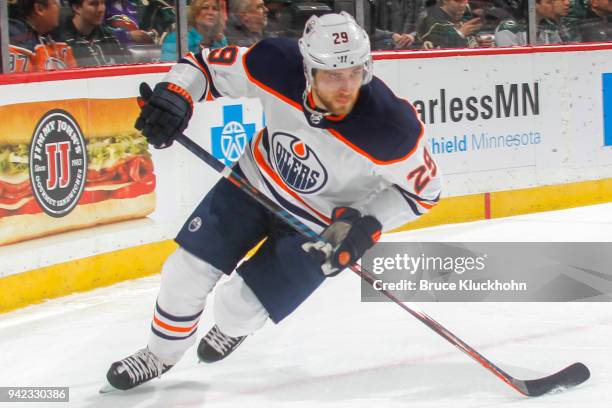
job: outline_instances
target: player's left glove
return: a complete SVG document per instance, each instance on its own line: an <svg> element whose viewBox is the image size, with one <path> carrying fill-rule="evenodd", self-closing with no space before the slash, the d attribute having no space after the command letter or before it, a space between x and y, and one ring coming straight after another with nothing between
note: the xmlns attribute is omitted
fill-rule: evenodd
<svg viewBox="0 0 612 408"><path fill-rule="evenodd" d="M350 207L336 207L332 213L332 222L321 234L322 240L306 243L302 245L303 250L319 261L322 265L321 269L323 274L328 277L337 275L341 271L361 258L363 254L377 242L381 234L382 225L374 216L362 216L358 210Z"/></svg>

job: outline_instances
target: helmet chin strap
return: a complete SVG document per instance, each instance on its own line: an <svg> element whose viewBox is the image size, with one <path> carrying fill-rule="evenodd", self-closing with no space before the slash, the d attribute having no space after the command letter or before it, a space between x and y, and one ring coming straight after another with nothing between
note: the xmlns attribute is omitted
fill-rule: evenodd
<svg viewBox="0 0 612 408"><path fill-rule="evenodd" d="M315 109L311 108L308 102L308 93L311 92L311 85L307 77L307 85L303 93L302 97L303 101L303 105L306 110L310 115L310 121L314 124L319 124L323 118L332 114L331 112L327 111L322 112Z"/></svg>

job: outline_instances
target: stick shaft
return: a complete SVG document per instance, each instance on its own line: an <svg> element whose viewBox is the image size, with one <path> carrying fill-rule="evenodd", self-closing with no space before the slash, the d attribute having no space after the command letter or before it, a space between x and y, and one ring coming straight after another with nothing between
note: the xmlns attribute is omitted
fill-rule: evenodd
<svg viewBox="0 0 612 408"><path fill-rule="evenodd" d="M200 146L184 135L180 135L176 140L231 182L281 219L294 228L305 237L312 240L322 240L319 235L286 210L256 189L250 183L229 167L225 165ZM410 307L405 304L389 291L381 288L380 292L403 309L419 320L442 337L465 353L510 386L519 392L525 394L515 383L514 378L498 367L435 320L423 312ZM349 268L370 285L374 286L375 277L357 264L353 264Z"/></svg>

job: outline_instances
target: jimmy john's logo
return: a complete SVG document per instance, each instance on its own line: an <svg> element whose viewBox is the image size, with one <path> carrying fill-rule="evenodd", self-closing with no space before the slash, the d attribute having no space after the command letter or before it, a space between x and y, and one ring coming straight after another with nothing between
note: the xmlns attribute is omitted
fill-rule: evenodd
<svg viewBox="0 0 612 408"><path fill-rule="evenodd" d="M46 113L35 128L30 149L30 178L34 195L40 205L47 214L53 217L62 217L68 214L77 204L85 185L87 170L87 156L84 139L81 130L72 116L64 110L56 109Z"/></svg>
<svg viewBox="0 0 612 408"><path fill-rule="evenodd" d="M326 184L327 178L327 173L321 162L310 147L294 136L279 132L272 135L272 151L274 159L274 164L277 172L288 186L298 192L307 194L317 192Z"/></svg>

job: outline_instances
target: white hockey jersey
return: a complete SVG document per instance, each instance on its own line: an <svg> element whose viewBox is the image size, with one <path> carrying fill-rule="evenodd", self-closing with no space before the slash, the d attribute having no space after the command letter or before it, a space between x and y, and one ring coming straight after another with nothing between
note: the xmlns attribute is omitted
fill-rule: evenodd
<svg viewBox="0 0 612 408"><path fill-rule="evenodd" d="M376 217L387 231L415 219L433 207L439 201L441 184L440 171L425 146L424 127L412 105L398 98L377 77L361 88L359 97L351 113L343 117L328 116L317 122L304 107L303 96L306 85L301 55L296 40L282 38L265 39L249 49L231 46L220 49L205 50L199 55L189 54L174 67L164 80L175 83L188 91L195 101L221 96L258 98L263 105L267 127L255 135L237 165L252 185L318 232L329 223L332 210L338 206L351 206ZM306 102L316 109L310 96Z"/></svg>

